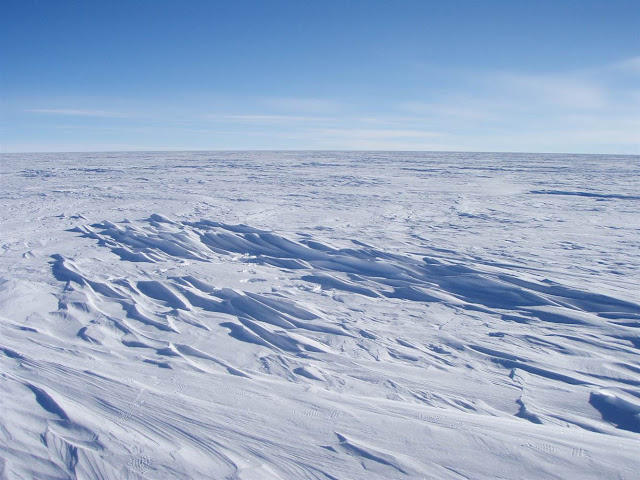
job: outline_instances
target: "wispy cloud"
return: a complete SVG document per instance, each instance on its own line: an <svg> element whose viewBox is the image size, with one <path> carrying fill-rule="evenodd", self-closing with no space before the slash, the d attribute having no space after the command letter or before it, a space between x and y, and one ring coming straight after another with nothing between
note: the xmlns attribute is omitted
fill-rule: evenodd
<svg viewBox="0 0 640 480"><path fill-rule="evenodd" d="M447 134L440 132L410 129L375 128L309 128L295 132L295 138L301 140L304 144L316 149L343 150L437 150L448 149L443 143Z"/></svg>
<svg viewBox="0 0 640 480"><path fill-rule="evenodd" d="M293 112L303 112L306 114L330 114L339 112L345 108L343 104L333 99L315 98L285 97L273 97L262 99L260 103L269 109L278 111Z"/></svg>
<svg viewBox="0 0 640 480"><path fill-rule="evenodd" d="M581 70L535 74L518 72L477 72L464 89L452 90L434 96L427 92L426 99L415 98L396 103L396 111L409 113L415 117L415 121L447 133L449 140L470 149L487 150L610 152L640 153L640 91L633 80L640 71L640 56L623 61Z"/></svg>
<svg viewBox="0 0 640 480"><path fill-rule="evenodd" d="M338 120L336 117L307 116L301 115L260 114L211 114L201 117L207 120L221 122L241 122L267 124L279 124L298 123L302 122L309 123L324 123Z"/></svg>
<svg viewBox="0 0 640 480"><path fill-rule="evenodd" d="M419 101L410 101L400 102L397 106L398 110L409 112L416 115L423 119L444 117L458 120L489 120L495 117L492 113L485 108L475 107L469 104L470 102L458 99L451 99L446 103L431 103Z"/></svg>
<svg viewBox="0 0 640 480"><path fill-rule="evenodd" d="M640 75L640 56L636 56L620 61L616 62L604 67L608 70L619 71L636 75Z"/></svg>
<svg viewBox="0 0 640 480"><path fill-rule="evenodd" d="M495 76L495 81L503 96L507 96L517 100L527 107L537 107L543 104L549 106L559 106L583 109L599 108L606 105L606 89L590 79L571 75L531 75L508 73Z"/></svg>
<svg viewBox="0 0 640 480"><path fill-rule="evenodd" d="M91 109L58 108L57 108L37 108L33 109L26 109L27 112L32 113L51 115L66 116L98 117L103 118L130 118L136 116L136 115L129 113L107 111L103 110Z"/></svg>
<svg viewBox="0 0 640 480"><path fill-rule="evenodd" d="M365 140L372 139L410 138L416 139L421 138L434 138L446 135L441 132L437 132L418 130L379 129L352 128L348 129L326 128L328 129L316 129L307 131L309 134L323 137L357 139Z"/></svg>

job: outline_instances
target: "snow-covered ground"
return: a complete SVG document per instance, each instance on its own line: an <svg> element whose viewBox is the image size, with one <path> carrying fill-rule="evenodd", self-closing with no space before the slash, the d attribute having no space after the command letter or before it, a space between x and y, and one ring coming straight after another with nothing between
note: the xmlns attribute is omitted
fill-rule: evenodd
<svg viewBox="0 0 640 480"><path fill-rule="evenodd" d="M640 478L640 157L627 156L437 153L202 152L198 153L11 154L2 155L0 255L1 374L0 476L9 479L431 479Z"/></svg>

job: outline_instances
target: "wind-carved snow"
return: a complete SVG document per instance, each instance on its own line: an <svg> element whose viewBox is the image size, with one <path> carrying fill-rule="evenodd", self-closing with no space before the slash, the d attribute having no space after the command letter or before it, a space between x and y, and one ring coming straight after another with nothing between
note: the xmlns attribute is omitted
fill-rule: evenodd
<svg viewBox="0 0 640 480"><path fill-rule="evenodd" d="M453 167L440 157L391 161L386 157L331 154L319 159L300 153L300 167L261 153L224 163L203 161L185 178L192 187L182 189L179 172L192 166L188 160L154 155L137 159L135 179L119 157L99 156L71 178L45 161L14 173L5 200L8 209L41 215L5 242L0 304L2 315L2 472L8 478L234 478L242 479L507 478L633 478L640 446L640 303L629 287L637 270L630 257L607 273L600 267L615 249L595 237L561 239L519 261L516 249L491 251L495 220L515 238L546 215L570 222L571 212L562 201L638 203L630 192L590 192L533 181L549 164L535 165L522 187L500 184L518 210L502 199L491 206L476 202L468 191L438 202L422 198L437 194L439 179ZM62 197L50 204L21 192L20 181L60 182L37 191ZM451 240L445 248L437 229L430 244L422 210L436 209L441 227ZM244 174L263 190L254 200L236 203ZM394 178L405 178L406 185L395 206L385 202ZM300 182L293 197L266 194L270 188ZM504 159L499 167L482 164L495 179L516 165ZM172 179L165 199L152 187L133 188L150 181L158 185ZM336 191L324 197L315 190L329 179ZM544 198L545 211L528 207L529 198ZM370 176L347 173L365 162ZM96 191L85 180L107 175ZM635 245L629 235L614 245L620 249ZM215 185L219 205L213 207L208 196ZM590 212L594 204L578 203L578 211ZM421 175L437 177L425 184L415 181ZM603 253L580 261L582 251ZM126 177L132 182L125 190L117 180ZM562 258L576 262L562 269ZM339 194L346 205L329 197ZM548 240L543 228L535 235ZM68 211L56 214L56 204Z"/></svg>

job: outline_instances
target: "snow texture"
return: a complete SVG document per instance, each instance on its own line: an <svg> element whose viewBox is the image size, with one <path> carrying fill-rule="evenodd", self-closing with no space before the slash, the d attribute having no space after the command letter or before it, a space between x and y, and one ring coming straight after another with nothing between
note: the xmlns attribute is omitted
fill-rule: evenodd
<svg viewBox="0 0 640 480"><path fill-rule="evenodd" d="M439 153L203 152L199 153L7 154L2 157L0 280L0 416L0 477L10 479L182 479L295 480L637 478L640 467L640 157L624 156Z"/></svg>

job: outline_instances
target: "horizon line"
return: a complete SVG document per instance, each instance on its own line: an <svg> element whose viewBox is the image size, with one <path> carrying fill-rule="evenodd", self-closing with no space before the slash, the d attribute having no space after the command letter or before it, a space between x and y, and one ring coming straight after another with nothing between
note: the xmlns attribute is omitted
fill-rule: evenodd
<svg viewBox="0 0 640 480"><path fill-rule="evenodd" d="M5 155L34 154L88 154L111 153L188 153L221 152L229 153L234 152L274 152L296 152L305 153L309 152L326 153L471 153L494 154L524 154L573 155L605 155L628 156L640 156L640 153L617 153L613 152L601 153L590 153L550 151L493 151L471 150L378 150L356 149L170 149L168 150L81 150L59 151L11 151L13 152L0 151L0 156Z"/></svg>

